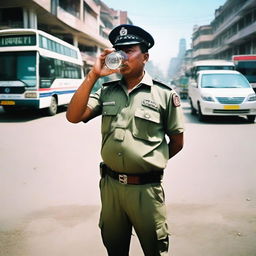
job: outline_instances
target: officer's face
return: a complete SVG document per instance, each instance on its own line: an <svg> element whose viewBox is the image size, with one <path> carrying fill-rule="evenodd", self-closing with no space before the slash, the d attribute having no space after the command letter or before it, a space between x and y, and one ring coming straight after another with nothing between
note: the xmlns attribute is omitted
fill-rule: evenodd
<svg viewBox="0 0 256 256"><path fill-rule="evenodd" d="M128 58L124 63L123 67L120 69L120 73L124 75L133 73L137 72L141 72L144 68L144 66L148 60L149 55L147 54L149 53L142 53L139 45L127 45L129 46L124 46L118 47L118 50L122 50L123 51L127 54Z"/></svg>

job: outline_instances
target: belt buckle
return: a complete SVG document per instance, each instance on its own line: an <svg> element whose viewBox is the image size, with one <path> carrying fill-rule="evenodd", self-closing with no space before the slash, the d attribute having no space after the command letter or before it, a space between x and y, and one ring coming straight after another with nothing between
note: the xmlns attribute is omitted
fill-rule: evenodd
<svg viewBox="0 0 256 256"><path fill-rule="evenodd" d="M123 184L127 184L127 175L123 174L122 174L118 175L118 177L119 183Z"/></svg>

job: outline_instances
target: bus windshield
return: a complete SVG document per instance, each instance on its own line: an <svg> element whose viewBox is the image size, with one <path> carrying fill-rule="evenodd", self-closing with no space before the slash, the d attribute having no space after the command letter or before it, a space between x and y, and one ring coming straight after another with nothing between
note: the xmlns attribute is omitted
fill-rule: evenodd
<svg viewBox="0 0 256 256"><path fill-rule="evenodd" d="M0 53L0 81L21 81L25 86L34 87L36 86L36 52L3 52L5 53Z"/></svg>
<svg viewBox="0 0 256 256"><path fill-rule="evenodd" d="M250 83L255 83L256 81L256 62L252 61L241 61L240 63L239 61L236 67L236 70L240 72L247 78Z"/></svg>
<svg viewBox="0 0 256 256"><path fill-rule="evenodd" d="M201 87L204 88L250 88L250 84L248 82L242 75L238 74L205 74L203 75L202 76Z"/></svg>

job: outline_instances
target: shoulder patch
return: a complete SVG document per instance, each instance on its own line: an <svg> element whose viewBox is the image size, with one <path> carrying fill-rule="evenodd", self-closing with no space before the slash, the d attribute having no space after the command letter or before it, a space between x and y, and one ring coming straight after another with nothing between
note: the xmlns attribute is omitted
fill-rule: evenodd
<svg viewBox="0 0 256 256"><path fill-rule="evenodd" d="M179 96L175 93L172 95L172 102L174 107L180 107L180 105L181 105Z"/></svg>
<svg viewBox="0 0 256 256"><path fill-rule="evenodd" d="M162 86L171 90L173 89L169 86L163 83L156 80L153 80L153 83L156 85Z"/></svg>

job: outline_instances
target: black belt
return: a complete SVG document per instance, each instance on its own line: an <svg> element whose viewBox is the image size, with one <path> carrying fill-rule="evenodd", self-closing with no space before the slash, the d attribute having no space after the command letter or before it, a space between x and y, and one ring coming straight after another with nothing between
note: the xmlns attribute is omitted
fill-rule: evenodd
<svg viewBox="0 0 256 256"><path fill-rule="evenodd" d="M107 175L114 179L119 181L121 184L125 184L140 185L151 183L161 183L161 182L163 175L163 171L157 171L140 174L135 174L119 173L115 171L108 167L105 163L101 163L100 166L101 171L101 175L103 178L106 174Z"/></svg>

